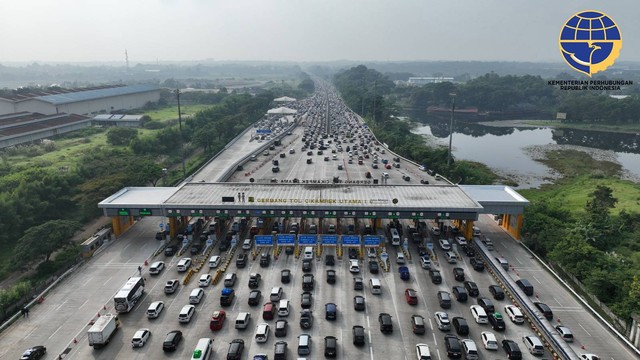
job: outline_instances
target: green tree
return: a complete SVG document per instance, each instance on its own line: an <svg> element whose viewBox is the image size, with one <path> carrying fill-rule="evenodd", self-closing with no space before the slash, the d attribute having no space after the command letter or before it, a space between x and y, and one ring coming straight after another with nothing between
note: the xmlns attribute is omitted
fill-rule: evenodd
<svg viewBox="0 0 640 360"><path fill-rule="evenodd" d="M81 228L81 224L75 221L63 220L50 220L40 225L34 226L25 231L24 235L18 240L15 250L15 255L13 259L14 264L29 262L36 258L43 256L45 261L49 261L51 254L65 245L70 243L73 235L77 230Z"/></svg>
<svg viewBox="0 0 640 360"><path fill-rule="evenodd" d="M126 127L113 127L108 130L107 135L107 142L112 145L117 146L126 146L130 144L132 140L136 139L138 135L137 129Z"/></svg>

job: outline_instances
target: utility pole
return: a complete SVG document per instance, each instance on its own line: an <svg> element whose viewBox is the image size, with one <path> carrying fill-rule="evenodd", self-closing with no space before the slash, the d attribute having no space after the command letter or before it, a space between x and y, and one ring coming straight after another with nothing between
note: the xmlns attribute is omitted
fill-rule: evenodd
<svg viewBox="0 0 640 360"><path fill-rule="evenodd" d="M451 162L452 156L452 146L453 124L454 119L455 103L455 98L456 94L455 93L451 93L449 94L452 100L451 108L450 127L449 129L450 131L449 145L447 163L447 167L449 167Z"/></svg>
<svg viewBox="0 0 640 360"><path fill-rule="evenodd" d="M178 106L178 117L179 123L180 143L181 157L182 161L182 165L183 181L186 177L185 155L184 153L184 142L182 132L182 121L181 117L180 98L180 93L179 89L176 89L177 102Z"/></svg>

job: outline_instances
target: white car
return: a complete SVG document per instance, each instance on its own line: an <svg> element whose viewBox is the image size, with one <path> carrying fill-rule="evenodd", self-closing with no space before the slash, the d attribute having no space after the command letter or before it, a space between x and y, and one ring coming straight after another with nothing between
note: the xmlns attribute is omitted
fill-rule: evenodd
<svg viewBox="0 0 640 360"><path fill-rule="evenodd" d="M150 267L149 268L149 274L155 275L160 273L165 267L165 263L162 261L157 261L153 263L152 263Z"/></svg>
<svg viewBox="0 0 640 360"><path fill-rule="evenodd" d="M457 261L457 257L455 253L451 251L447 251L445 254L445 258L446 258L448 263L455 264Z"/></svg>
<svg viewBox="0 0 640 360"><path fill-rule="evenodd" d="M428 269L431 267L431 263L430 259L428 255L424 255L420 257L421 267L424 269Z"/></svg>
<svg viewBox="0 0 640 360"><path fill-rule="evenodd" d="M431 357L429 348L427 344L420 343L422 344L416 344L416 352L417 360L431 360Z"/></svg>
<svg viewBox="0 0 640 360"><path fill-rule="evenodd" d="M498 343L495 335L491 332L481 332L481 336L484 347L488 350L498 350Z"/></svg>
<svg viewBox="0 0 640 360"><path fill-rule="evenodd" d="M210 285L212 281L212 276L209 274L203 274L199 279L198 287L206 287Z"/></svg>
<svg viewBox="0 0 640 360"><path fill-rule="evenodd" d="M439 239L439 244L440 248L444 251L449 251L451 250L451 246L448 240L446 239Z"/></svg>
<svg viewBox="0 0 640 360"><path fill-rule="evenodd" d="M148 340L151 334L150 330L146 328L145 328L138 330L134 335L131 342L132 342L132 347L143 347Z"/></svg>
<svg viewBox="0 0 640 360"><path fill-rule="evenodd" d="M256 330L255 338L257 343L262 343L267 342L269 335L270 331L270 327L269 324L265 323L261 323L257 325Z"/></svg>
<svg viewBox="0 0 640 360"><path fill-rule="evenodd" d="M484 324L488 323L488 317L485 310L479 305L471 305L470 308L471 313L475 320L477 324Z"/></svg>
<svg viewBox="0 0 640 360"><path fill-rule="evenodd" d="M434 226L432 227L431 228L431 233L436 236L440 235L441 232L439 227Z"/></svg>
<svg viewBox="0 0 640 360"><path fill-rule="evenodd" d="M587 360L601 360L599 359L601 358L594 354L583 354L579 357L582 359Z"/></svg>
<svg viewBox="0 0 640 360"><path fill-rule="evenodd" d="M164 302L160 301L155 301L150 304L147 311L147 317L150 318L157 318L160 314L164 308Z"/></svg>
<svg viewBox="0 0 640 360"><path fill-rule="evenodd" d="M354 259L350 260L350 264L349 271L352 273L358 273L360 272L359 263L358 265L358 260L352 260Z"/></svg>
<svg viewBox="0 0 640 360"><path fill-rule="evenodd" d="M448 331L451 329L451 325L448 314L445 312L438 311L434 313L434 317L437 324L438 328L439 329L443 331Z"/></svg>
<svg viewBox="0 0 640 360"><path fill-rule="evenodd" d="M504 309L506 314L507 314L511 321L516 324L520 324L524 323L524 317L522 313L518 307L513 305L505 305Z"/></svg>
<svg viewBox="0 0 640 360"><path fill-rule="evenodd" d="M468 245L467 244L467 240L462 236L457 236L455 239L457 244L460 246Z"/></svg>

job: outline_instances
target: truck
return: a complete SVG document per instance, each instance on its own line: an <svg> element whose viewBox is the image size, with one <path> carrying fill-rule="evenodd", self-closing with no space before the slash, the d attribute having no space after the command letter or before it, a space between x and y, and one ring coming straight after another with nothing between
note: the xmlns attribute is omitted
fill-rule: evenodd
<svg viewBox="0 0 640 360"><path fill-rule="evenodd" d="M119 328L120 324L118 316L114 314L107 314L98 318L88 331L87 334L89 346L93 346L95 350L99 348L108 344L118 328Z"/></svg>

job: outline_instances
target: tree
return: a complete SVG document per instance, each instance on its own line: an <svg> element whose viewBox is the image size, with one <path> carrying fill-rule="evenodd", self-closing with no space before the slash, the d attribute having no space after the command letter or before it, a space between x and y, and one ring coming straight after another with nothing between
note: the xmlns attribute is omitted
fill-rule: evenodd
<svg viewBox="0 0 640 360"><path fill-rule="evenodd" d="M29 228L19 240L16 246L13 261L16 264L30 261L43 255L45 261L49 261L51 254L65 245L70 243L73 235L77 230L81 228L81 224L75 221L63 220L51 220L40 225Z"/></svg>
<svg viewBox="0 0 640 360"><path fill-rule="evenodd" d="M137 138L138 133L137 129L125 127L112 127L107 133L107 142L112 145L119 146L126 146L130 144L132 140Z"/></svg>

